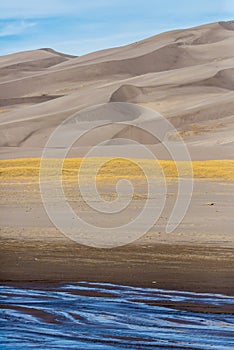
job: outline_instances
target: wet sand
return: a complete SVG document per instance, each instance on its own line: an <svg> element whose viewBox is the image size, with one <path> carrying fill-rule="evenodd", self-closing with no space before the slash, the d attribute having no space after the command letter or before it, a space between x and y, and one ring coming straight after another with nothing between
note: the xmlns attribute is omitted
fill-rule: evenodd
<svg viewBox="0 0 234 350"><path fill-rule="evenodd" d="M7 240L1 242L1 281L16 282L54 282L77 281L104 282L126 285L140 286L173 290L219 293L232 295L234 286L233 278L234 267L233 250L229 248L223 249L213 247L158 244L148 245L136 244L114 249L98 249L85 247L69 241L59 243L39 241L25 241Z"/></svg>

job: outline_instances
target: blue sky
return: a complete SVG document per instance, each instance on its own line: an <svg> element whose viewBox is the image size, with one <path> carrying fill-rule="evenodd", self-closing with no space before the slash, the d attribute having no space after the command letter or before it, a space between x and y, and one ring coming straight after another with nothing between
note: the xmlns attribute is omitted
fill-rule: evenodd
<svg viewBox="0 0 234 350"><path fill-rule="evenodd" d="M234 0L180 0L72 0L41 0L37 1L29 0L8 0L0 2L0 56L14 52L47 47L70 54L79 55L105 48L123 45L169 30L189 27L205 23L234 19Z"/></svg>

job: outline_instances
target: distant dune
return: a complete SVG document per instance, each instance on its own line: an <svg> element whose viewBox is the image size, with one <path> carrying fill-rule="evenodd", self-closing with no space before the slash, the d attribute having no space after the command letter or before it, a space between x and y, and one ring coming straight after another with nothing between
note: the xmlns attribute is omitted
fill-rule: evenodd
<svg viewBox="0 0 234 350"><path fill-rule="evenodd" d="M157 110L171 121L188 144L193 159L214 159L233 158L234 130L234 21L214 23L187 29L167 32L126 46L104 50L77 57L60 53L48 48L18 53L0 57L0 135L1 157L6 158L34 156L40 156L43 147L54 128L75 112L96 104L114 102L130 102ZM142 134L138 129L131 129L130 133L125 127L113 126L115 119L110 119L110 126L106 127L100 139L100 132L92 132L79 146L86 147L94 145L97 140L113 139L117 137L129 137L141 142L149 144L159 157L163 157L160 147L154 139ZM79 120L76 125L77 129L86 122L87 129L92 127L92 121ZM122 146L117 142L107 141L106 147ZM101 112L95 116L99 119L104 118ZM138 127L144 124L143 118ZM84 152L79 149L79 156Z"/></svg>

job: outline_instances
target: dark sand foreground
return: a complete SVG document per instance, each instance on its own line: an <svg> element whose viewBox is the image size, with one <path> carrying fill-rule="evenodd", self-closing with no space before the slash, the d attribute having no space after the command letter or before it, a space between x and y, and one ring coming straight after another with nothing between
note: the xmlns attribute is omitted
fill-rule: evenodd
<svg viewBox="0 0 234 350"><path fill-rule="evenodd" d="M105 282L126 285L140 286L173 290L219 293L232 295L234 286L233 279L234 267L233 250L229 248L210 247L160 244L146 245L133 245L109 250L89 248L70 242L59 243L39 241L12 241L1 242L1 280L5 282L54 282L77 281Z"/></svg>

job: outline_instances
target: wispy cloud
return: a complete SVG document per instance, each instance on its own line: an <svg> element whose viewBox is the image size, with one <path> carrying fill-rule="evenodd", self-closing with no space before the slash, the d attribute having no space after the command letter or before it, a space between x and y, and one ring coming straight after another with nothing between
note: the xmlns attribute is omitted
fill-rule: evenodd
<svg viewBox="0 0 234 350"><path fill-rule="evenodd" d="M22 20L20 21L11 21L7 23L0 25L0 37L3 37L17 35L22 34L26 30L36 25L36 23L34 22L29 22Z"/></svg>
<svg viewBox="0 0 234 350"><path fill-rule="evenodd" d="M2 19L19 18L36 18L55 17L61 15L65 16L83 13L85 11L94 10L97 8L108 7L108 6L112 7L111 1L105 0L66 0L42 0L38 1L26 0L6 0L1 2L0 7L0 16Z"/></svg>

